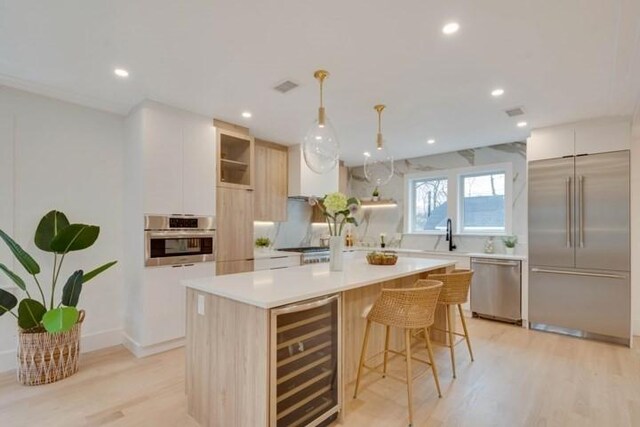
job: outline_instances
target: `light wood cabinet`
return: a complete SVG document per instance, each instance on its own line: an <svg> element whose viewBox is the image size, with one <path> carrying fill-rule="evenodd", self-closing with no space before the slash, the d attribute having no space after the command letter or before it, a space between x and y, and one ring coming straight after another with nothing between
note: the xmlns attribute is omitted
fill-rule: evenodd
<svg viewBox="0 0 640 427"><path fill-rule="evenodd" d="M240 260L238 261L224 261L216 263L216 276L241 273L254 271L254 260Z"/></svg>
<svg viewBox="0 0 640 427"><path fill-rule="evenodd" d="M259 221L266 221L283 222L287 220L288 175L287 167L288 161L288 154L287 147L261 140L255 140L255 211L254 220Z"/></svg>
<svg viewBox="0 0 640 427"><path fill-rule="evenodd" d="M349 174L348 169L345 165L340 165L339 168L339 190L340 192L349 196Z"/></svg>
<svg viewBox="0 0 640 427"><path fill-rule="evenodd" d="M253 259L253 227L254 195L252 190L247 190L219 187L217 191L217 228L216 233L217 239L216 260L220 262L229 261L244 261Z"/></svg>
<svg viewBox="0 0 640 427"><path fill-rule="evenodd" d="M224 128L218 127L216 134L218 158L217 186L222 187L241 189L254 189L254 139L249 135L228 130Z"/></svg>

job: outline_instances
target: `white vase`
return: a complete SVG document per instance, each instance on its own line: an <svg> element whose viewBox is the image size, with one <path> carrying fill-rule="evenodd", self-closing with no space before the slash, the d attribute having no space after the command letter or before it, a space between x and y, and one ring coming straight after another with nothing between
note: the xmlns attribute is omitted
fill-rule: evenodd
<svg viewBox="0 0 640 427"><path fill-rule="evenodd" d="M505 247L505 250L506 254L510 255L514 255L515 251L515 248L511 247Z"/></svg>
<svg viewBox="0 0 640 427"><path fill-rule="evenodd" d="M344 240L342 236L331 236L329 240L330 256L330 271L343 271L344 259Z"/></svg>

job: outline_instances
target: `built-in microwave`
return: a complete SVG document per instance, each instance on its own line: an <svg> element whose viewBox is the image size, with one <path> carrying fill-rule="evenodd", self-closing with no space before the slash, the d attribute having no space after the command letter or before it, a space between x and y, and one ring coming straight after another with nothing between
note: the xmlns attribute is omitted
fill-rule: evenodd
<svg viewBox="0 0 640 427"><path fill-rule="evenodd" d="M145 266L177 265L194 263L215 261L215 218L211 216L201 216L203 217L185 215L176 216L145 215Z"/></svg>

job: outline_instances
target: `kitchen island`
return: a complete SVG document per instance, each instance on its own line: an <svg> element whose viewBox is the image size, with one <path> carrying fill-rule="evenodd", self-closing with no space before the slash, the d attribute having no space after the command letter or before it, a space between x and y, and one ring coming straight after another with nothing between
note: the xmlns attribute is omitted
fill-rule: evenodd
<svg viewBox="0 0 640 427"><path fill-rule="evenodd" d="M396 266L369 266L363 256L347 260L344 272L330 272L328 264L315 264L284 269L253 272L183 281L187 288L187 389L189 414L203 426L255 426L304 425L321 415L335 417L344 407L341 400L351 393L356 374L366 320L361 313L376 300L382 288L409 287L430 273L441 273L453 268L455 261L418 258L399 258ZM370 348L383 348L384 328L373 328L369 340ZM391 333L391 348L402 349L402 336ZM436 316L438 322L444 322L443 312Z"/></svg>

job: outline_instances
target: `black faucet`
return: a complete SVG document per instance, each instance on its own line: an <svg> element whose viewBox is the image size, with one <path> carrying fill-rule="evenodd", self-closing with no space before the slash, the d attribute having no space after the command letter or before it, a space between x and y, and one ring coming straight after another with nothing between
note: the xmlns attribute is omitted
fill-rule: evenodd
<svg viewBox="0 0 640 427"><path fill-rule="evenodd" d="M448 217L447 222L446 239L449 243L449 251L452 251L456 249L456 245L453 244L452 222Z"/></svg>

